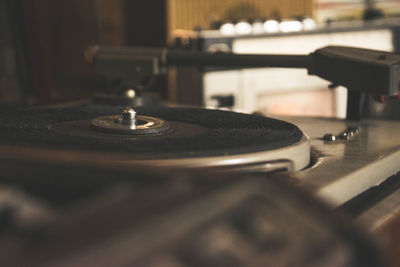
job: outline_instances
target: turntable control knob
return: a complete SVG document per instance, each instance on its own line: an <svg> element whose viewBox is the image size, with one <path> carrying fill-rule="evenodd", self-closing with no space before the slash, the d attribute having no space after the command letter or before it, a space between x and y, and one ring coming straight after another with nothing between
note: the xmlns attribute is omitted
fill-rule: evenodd
<svg viewBox="0 0 400 267"><path fill-rule="evenodd" d="M125 125L132 125L136 124L136 112L131 108L125 108L122 113L122 124Z"/></svg>

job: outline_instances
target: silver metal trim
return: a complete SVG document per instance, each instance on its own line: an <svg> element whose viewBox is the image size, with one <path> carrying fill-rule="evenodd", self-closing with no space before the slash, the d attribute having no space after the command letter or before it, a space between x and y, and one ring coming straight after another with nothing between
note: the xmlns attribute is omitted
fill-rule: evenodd
<svg viewBox="0 0 400 267"><path fill-rule="evenodd" d="M169 159L141 160L133 160L127 159L118 161L118 164L128 165L133 163L151 166L187 168L210 167L224 167L250 164L254 165L263 164L264 172L266 167L265 163L270 162L270 170L277 169L272 162L278 162L281 160L293 162L293 171L298 171L309 165L310 161L310 142L308 136L303 136L303 138L298 142L288 147L267 151L243 154L208 157L179 158Z"/></svg>

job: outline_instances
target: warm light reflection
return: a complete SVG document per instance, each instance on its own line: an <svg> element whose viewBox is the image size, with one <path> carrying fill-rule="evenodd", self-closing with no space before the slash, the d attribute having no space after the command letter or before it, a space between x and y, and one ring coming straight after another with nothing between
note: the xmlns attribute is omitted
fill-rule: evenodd
<svg viewBox="0 0 400 267"><path fill-rule="evenodd" d="M305 19L304 19L302 23L303 23L303 29L306 30L312 30L316 28L316 24L314 20L311 18L307 18Z"/></svg>
<svg viewBox="0 0 400 267"><path fill-rule="evenodd" d="M126 91L126 96L130 98L134 98L136 94L135 90L131 89L130 89Z"/></svg>
<svg viewBox="0 0 400 267"><path fill-rule="evenodd" d="M283 32L297 32L302 30L303 29L303 25L302 22L295 20L288 20L286 21L282 21L280 24L280 30Z"/></svg>
<svg viewBox="0 0 400 267"><path fill-rule="evenodd" d="M252 27L250 23L244 21L237 23L235 26L235 30L236 34L242 35L243 34L250 34L252 31Z"/></svg>
<svg viewBox="0 0 400 267"><path fill-rule="evenodd" d="M231 23L226 23L222 25L221 24L220 31L221 33L225 35L233 35L235 32L235 26Z"/></svg>
<svg viewBox="0 0 400 267"><path fill-rule="evenodd" d="M279 30L279 22L275 20L267 20L264 24L264 28L265 32L270 33L278 32Z"/></svg>

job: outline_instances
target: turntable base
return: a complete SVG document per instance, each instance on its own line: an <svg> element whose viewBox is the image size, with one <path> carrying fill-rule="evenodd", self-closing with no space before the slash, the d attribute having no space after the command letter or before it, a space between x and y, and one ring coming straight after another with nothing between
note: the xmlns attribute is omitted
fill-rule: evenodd
<svg viewBox="0 0 400 267"><path fill-rule="evenodd" d="M310 138L312 151L319 156L315 163L311 167L291 175L295 178L298 179L315 190L315 193L335 206L339 206L349 200L372 187L379 185L388 178L400 172L400 121L364 120L360 122L356 122L334 119L318 118L296 117L282 117L278 118L298 125ZM336 134L342 132L349 127L354 127L356 126L360 128L360 132L350 140L346 141L328 142L323 142L322 137L327 133L331 133Z"/></svg>

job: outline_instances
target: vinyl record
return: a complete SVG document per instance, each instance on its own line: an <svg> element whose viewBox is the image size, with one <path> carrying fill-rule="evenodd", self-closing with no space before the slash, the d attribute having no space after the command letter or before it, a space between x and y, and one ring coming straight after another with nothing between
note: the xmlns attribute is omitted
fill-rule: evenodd
<svg viewBox="0 0 400 267"><path fill-rule="evenodd" d="M309 163L309 142L298 127L284 121L263 117L226 111L190 108L154 107L141 107L135 108L139 123L151 126L140 132L140 126L131 133L122 131L107 130L107 125L102 131L95 122L99 120L111 124L122 112L123 108L107 106L81 106L79 107L47 108L34 108L4 113L0 119L0 138L2 144L13 145L26 145L50 148L125 153L129 155L128 159L136 161L151 161L158 165L176 165L197 166L251 163L255 161L266 161L287 159L294 162L295 169L301 169Z"/></svg>

